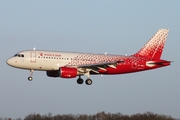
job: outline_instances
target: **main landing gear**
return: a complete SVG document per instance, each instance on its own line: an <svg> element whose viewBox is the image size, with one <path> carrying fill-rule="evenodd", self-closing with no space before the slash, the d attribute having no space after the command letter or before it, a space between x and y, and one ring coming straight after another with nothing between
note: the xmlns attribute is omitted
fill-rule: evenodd
<svg viewBox="0 0 180 120"><path fill-rule="evenodd" d="M87 85L91 85L92 84L92 80L90 78L90 73L88 71L85 75L88 77L85 82ZM79 84L83 84L84 81L81 77L80 75L78 79L77 80L78 85Z"/></svg>
<svg viewBox="0 0 180 120"><path fill-rule="evenodd" d="M77 80L78 85L79 84L83 84L84 81L81 77L80 75L78 79ZM87 85L91 85L92 84L92 80L89 78L87 78L85 82Z"/></svg>
<svg viewBox="0 0 180 120"><path fill-rule="evenodd" d="M28 78L29 81L32 81L33 79L32 75L33 75L34 70L30 70L30 76Z"/></svg>

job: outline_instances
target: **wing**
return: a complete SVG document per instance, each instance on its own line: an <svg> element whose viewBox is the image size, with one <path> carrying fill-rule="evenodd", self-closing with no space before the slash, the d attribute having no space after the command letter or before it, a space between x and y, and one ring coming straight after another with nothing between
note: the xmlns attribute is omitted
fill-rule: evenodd
<svg viewBox="0 0 180 120"><path fill-rule="evenodd" d="M112 68L116 69L116 67L118 64L119 63L125 62L122 60L119 61L107 62L105 62L94 64L83 65L77 66L79 72L84 73L86 73L92 71L98 74L99 72L97 71L102 70L106 71L106 68Z"/></svg>

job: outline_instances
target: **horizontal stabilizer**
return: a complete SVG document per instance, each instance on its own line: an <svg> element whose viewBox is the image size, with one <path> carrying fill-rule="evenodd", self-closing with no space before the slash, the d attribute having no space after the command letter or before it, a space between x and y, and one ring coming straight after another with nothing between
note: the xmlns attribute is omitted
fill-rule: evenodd
<svg viewBox="0 0 180 120"><path fill-rule="evenodd" d="M146 64L147 66L152 67L156 65L164 66L171 65L169 64L173 61L148 61Z"/></svg>

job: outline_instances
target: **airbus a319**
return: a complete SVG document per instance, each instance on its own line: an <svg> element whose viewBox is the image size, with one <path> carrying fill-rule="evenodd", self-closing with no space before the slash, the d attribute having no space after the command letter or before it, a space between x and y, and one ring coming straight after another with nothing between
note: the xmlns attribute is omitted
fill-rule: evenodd
<svg viewBox="0 0 180 120"><path fill-rule="evenodd" d="M33 79L32 77L34 70L41 71L45 71L48 77L53 77L70 78L74 78L78 76L77 83L79 84L83 84L84 80L80 77L84 75L88 78L84 82L88 85L92 85L92 80L90 79L90 75L99 74L113 75L114 74L121 74L139 72L141 71L150 70L167 66L169 66L171 61L163 60L162 61L161 57L169 29L160 29L138 52L132 55L128 56L124 55L104 54L81 53L75 52L50 51L44 50L27 50L19 52L12 57L7 60L7 64L13 67L28 70L30 70L30 75L28 78L29 82Z"/></svg>

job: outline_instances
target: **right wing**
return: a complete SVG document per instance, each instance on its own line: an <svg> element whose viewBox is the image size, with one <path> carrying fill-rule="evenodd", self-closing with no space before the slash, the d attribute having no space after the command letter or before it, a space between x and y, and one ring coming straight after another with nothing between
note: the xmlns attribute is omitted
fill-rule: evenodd
<svg viewBox="0 0 180 120"><path fill-rule="evenodd" d="M125 62L122 60L118 60L120 61L106 62L105 62L93 64L81 65L75 67L77 67L79 72L82 73L86 73L92 71L98 74L99 73L98 70L102 70L106 71L106 68L109 68L107 67L116 69L116 67L118 64L119 63Z"/></svg>

